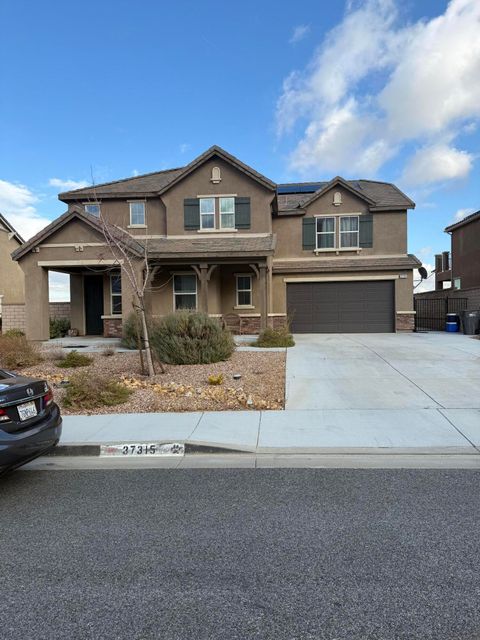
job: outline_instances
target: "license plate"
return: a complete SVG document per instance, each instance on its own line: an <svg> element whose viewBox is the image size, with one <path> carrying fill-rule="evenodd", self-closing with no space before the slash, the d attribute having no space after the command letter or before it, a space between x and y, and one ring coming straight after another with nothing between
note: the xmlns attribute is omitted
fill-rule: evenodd
<svg viewBox="0 0 480 640"><path fill-rule="evenodd" d="M154 456L182 456L186 453L184 444L176 443L126 443L122 444L102 445L100 449L100 456L138 457L143 456L151 457Z"/></svg>
<svg viewBox="0 0 480 640"><path fill-rule="evenodd" d="M20 421L24 421L36 416L37 416L37 411L36 406L34 401L31 401L17 406Z"/></svg>

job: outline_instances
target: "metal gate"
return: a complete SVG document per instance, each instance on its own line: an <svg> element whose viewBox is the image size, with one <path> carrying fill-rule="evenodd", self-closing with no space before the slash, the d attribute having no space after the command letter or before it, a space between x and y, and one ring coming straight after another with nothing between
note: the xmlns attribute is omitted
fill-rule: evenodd
<svg viewBox="0 0 480 640"><path fill-rule="evenodd" d="M415 320L415 331L441 331L445 330L446 317L447 313L456 313L460 315L462 311L467 308L467 298L441 297L443 298L414 298Z"/></svg>

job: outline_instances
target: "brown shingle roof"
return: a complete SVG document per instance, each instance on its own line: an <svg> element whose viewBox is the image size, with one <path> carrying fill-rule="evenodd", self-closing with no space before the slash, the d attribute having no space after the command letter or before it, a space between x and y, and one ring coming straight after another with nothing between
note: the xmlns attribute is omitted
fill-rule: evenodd
<svg viewBox="0 0 480 640"><path fill-rule="evenodd" d="M410 254L407 256L377 257L373 257L346 258L340 257L329 259L320 258L302 261L274 260L273 267L273 273L313 273L330 272L353 271L369 271L386 270L409 269L416 268L422 264L414 255Z"/></svg>
<svg viewBox="0 0 480 640"><path fill-rule="evenodd" d="M165 238L149 240L147 247L148 256L152 258L201 257L235 257L261 255L269 255L273 253L275 246L275 237L272 233L264 236L238 237L224 237L216 235L211 237L185 238Z"/></svg>
<svg viewBox="0 0 480 640"><path fill-rule="evenodd" d="M91 186L62 193L59 194L59 199L67 201L93 199L97 198L129 196L136 194L144 195L155 194L176 178L183 170L183 168L176 168L167 170L150 173L134 177L96 185L95 188Z"/></svg>
<svg viewBox="0 0 480 640"><path fill-rule="evenodd" d="M320 187L314 193L299 193L279 194L277 197L279 211L301 208L318 197L323 191L334 186L337 181L342 182L346 185L355 193L370 202L370 207L372 210L379 209L403 209L412 208L416 205L411 200L392 183L367 180L344 180L337 177L329 182L314 183ZM297 183L299 188L312 183ZM283 187L290 185L277 185ZM292 185L293 189L297 185Z"/></svg>

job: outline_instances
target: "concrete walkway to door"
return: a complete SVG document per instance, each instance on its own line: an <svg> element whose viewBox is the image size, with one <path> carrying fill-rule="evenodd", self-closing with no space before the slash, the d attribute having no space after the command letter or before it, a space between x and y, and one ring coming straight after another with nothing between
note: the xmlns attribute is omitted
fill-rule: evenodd
<svg viewBox="0 0 480 640"><path fill-rule="evenodd" d="M295 334L296 346L287 350L286 387L286 410L425 409L447 410L455 412L480 408L480 340L459 334L439 333L400 333L394 334ZM475 411L471 419L479 420L479 414Z"/></svg>

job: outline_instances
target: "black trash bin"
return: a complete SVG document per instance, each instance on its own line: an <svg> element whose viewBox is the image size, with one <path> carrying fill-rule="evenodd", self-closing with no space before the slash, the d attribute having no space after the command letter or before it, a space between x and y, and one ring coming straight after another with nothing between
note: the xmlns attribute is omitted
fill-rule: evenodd
<svg viewBox="0 0 480 640"><path fill-rule="evenodd" d="M479 332L480 326L480 310L464 310L462 313L462 321L463 333L466 335L474 335Z"/></svg>

